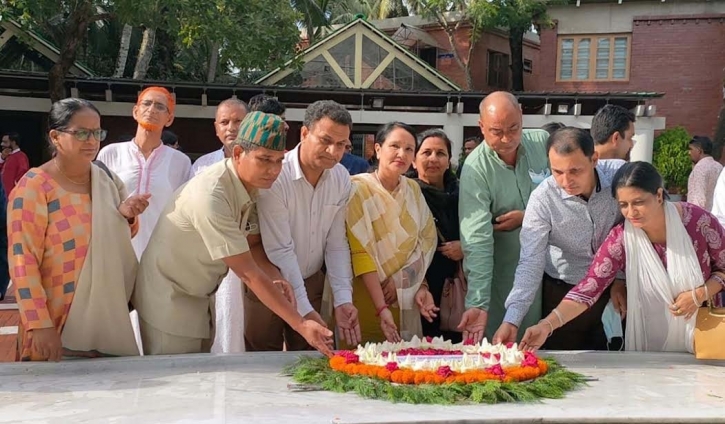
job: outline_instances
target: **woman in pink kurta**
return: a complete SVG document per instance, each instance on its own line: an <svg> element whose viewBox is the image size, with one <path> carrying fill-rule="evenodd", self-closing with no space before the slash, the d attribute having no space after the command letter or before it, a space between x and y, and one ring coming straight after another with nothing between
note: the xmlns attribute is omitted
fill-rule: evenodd
<svg viewBox="0 0 725 424"><path fill-rule="evenodd" d="M674 351L692 351L692 333L697 310L710 296L719 305L722 292L725 288L725 230L713 215L699 207L688 203L671 203L666 200L661 177L652 165L644 162L632 162L622 167L615 176L612 188L626 222L614 227L599 249L587 274L569 293L550 315L528 329L521 343L521 349L535 350L539 348L553 331L562 326L594 304L614 280L618 272L626 270L628 293L627 304L628 316L626 342L627 350Z"/></svg>

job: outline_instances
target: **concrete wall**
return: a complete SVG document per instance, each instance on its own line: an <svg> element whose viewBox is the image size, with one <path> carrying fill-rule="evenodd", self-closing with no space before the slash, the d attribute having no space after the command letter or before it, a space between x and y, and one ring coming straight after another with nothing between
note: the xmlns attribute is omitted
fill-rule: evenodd
<svg viewBox="0 0 725 424"><path fill-rule="evenodd" d="M662 1L631 1L623 0L623 4L619 4L614 0L607 3L583 4L578 7L572 5L566 6L549 6L548 13L551 18L559 22L558 29L560 34L585 34L632 32L634 18L641 16L661 16L715 14L725 13L725 2L719 1L709 1L705 2L701 0L691 1L686 0L661 2Z"/></svg>
<svg viewBox="0 0 725 424"><path fill-rule="evenodd" d="M550 13L556 21L556 27L542 31L541 38L540 66L541 72L534 89L545 91L567 91L590 92L625 91L635 92L648 91L664 92L665 96L652 102L657 106L657 115L667 118L667 127L682 125L692 134L713 136L719 110L723 102L723 80L725 70L725 2L665 2L625 2L621 4L583 4L579 7L553 8ZM631 60L629 82L556 82L557 54L557 37L561 34L590 34L601 33L631 32ZM661 17L669 11L687 13ZM703 13L708 11L722 11L722 13Z"/></svg>

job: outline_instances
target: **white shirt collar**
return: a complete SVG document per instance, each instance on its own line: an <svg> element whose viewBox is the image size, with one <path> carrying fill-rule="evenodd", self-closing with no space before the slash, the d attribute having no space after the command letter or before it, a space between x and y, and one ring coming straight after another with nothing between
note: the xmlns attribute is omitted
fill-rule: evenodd
<svg viewBox="0 0 725 424"><path fill-rule="evenodd" d="M294 149L288 152L285 156L285 160L289 161L292 167L292 175L294 181L306 178L302 170L301 165L299 158L301 144L298 144ZM327 170L324 170L318 182L318 184L326 179L330 172L328 168Z"/></svg>

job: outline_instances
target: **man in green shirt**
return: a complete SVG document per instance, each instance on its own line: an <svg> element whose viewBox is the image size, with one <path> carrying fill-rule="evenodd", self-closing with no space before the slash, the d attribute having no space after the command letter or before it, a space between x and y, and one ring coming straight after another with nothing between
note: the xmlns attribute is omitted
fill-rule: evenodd
<svg viewBox="0 0 725 424"><path fill-rule="evenodd" d="M519 235L525 209L531 192L550 174L545 145L549 134L542 130L522 130L523 115L517 100L512 94L505 92L495 92L489 95L481 102L479 124L485 141L467 157L461 179L459 207L461 239L464 256L464 268L468 283L465 312L459 326L463 333L464 340L471 338L478 343L485 335L490 341L502 321L506 310L504 304L512 287L520 252ZM541 293L538 293L534 302L520 328L525 329L539 321L541 313ZM519 335L519 340L523 335L523 329Z"/></svg>

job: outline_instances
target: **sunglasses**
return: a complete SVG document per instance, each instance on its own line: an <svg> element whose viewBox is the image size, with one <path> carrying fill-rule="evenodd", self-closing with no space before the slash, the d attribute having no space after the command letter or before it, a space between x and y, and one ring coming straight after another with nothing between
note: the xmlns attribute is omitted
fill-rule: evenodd
<svg viewBox="0 0 725 424"><path fill-rule="evenodd" d="M72 130L58 129L57 131L64 133L70 134L80 141L84 142L88 140L92 135L96 140L100 142L104 141L107 135L107 130L102 129L90 130L84 129L76 130Z"/></svg>

